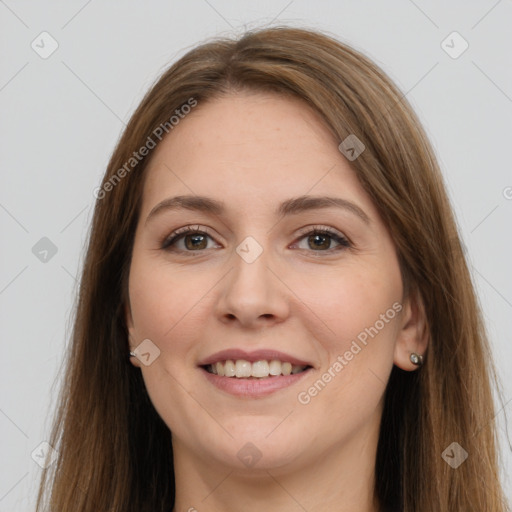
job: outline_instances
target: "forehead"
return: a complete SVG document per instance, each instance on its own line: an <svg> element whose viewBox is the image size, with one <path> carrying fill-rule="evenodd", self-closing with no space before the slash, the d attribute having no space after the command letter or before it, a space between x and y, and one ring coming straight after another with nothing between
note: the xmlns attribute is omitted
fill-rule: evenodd
<svg viewBox="0 0 512 512"><path fill-rule="evenodd" d="M371 202L362 189L355 173L338 149L338 142L319 115L301 100L275 94L244 92L229 95L200 104L175 127L158 145L148 166L144 190L143 209L147 212L154 204L172 195L190 194L207 195L217 197L242 209L250 203L266 206L292 196L324 194L358 197L368 208L372 208Z"/></svg>

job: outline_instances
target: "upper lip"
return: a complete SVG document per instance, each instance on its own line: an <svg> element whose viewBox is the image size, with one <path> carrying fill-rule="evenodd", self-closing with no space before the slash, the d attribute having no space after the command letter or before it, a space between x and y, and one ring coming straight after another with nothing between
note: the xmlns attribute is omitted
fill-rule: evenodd
<svg viewBox="0 0 512 512"><path fill-rule="evenodd" d="M278 360L282 362L288 362L295 365L306 366L312 366L312 364L306 361L280 351L269 349L261 349L249 352L239 349L227 349L215 353L202 360L197 364L200 366L204 366L218 362L223 362L227 360L245 360L250 362L254 362L264 360L270 361L274 360Z"/></svg>

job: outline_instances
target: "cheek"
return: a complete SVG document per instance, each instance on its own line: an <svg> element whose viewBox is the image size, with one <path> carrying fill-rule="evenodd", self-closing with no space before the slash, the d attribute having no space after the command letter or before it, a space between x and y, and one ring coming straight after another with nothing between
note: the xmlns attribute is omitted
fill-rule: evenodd
<svg viewBox="0 0 512 512"><path fill-rule="evenodd" d="M317 340L318 353L322 355L322 367L297 390L293 417L300 423L299 439L316 439L315 449L329 449L334 435L339 439L348 439L354 432L376 427L386 386L393 363L393 354L398 322L396 309L400 309L401 291L401 278L391 267L379 267L374 261L369 264L340 268L328 276L324 269L323 275L310 275L297 281L295 290L306 305L301 311L303 325ZM295 432L290 426L289 436Z"/></svg>
<svg viewBox="0 0 512 512"><path fill-rule="evenodd" d="M163 344L165 339L176 339L176 333L183 330L190 322L190 318L194 317L201 308L201 300L209 288L208 279L206 281L190 270L179 270L167 268L159 264L152 264L148 261L144 262L134 259L130 274L130 299L136 332L140 336L152 339ZM184 332L180 332L179 338L183 339Z"/></svg>
<svg viewBox="0 0 512 512"><path fill-rule="evenodd" d="M351 266L324 276L313 276L302 283L302 297L336 334L354 336L361 330L374 324L396 301L400 301L402 293L401 277L398 268L394 269L391 265L384 269L378 263L358 266Z"/></svg>
<svg viewBox="0 0 512 512"><path fill-rule="evenodd" d="M188 394L194 392L195 381L188 378L194 354L191 349L200 337L201 318L206 314L205 303L201 300L212 284L190 271L172 270L164 265L157 265L147 260L134 258L130 272L130 299L136 337L138 342L147 338L154 342L160 350L160 356L150 365L141 367L142 375L149 395L155 409L171 430L186 438L187 430L183 425L192 425L204 412L199 404ZM180 411L180 415L172 414L176 410Z"/></svg>
<svg viewBox="0 0 512 512"><path fill-rule="evenodd" d="M328 417L330 423L338 425L340 435L347 435L355 428L362 427L378 410L393 363L394 347L399 325L397 320L401 307L401 277L389 267L385 273L375 265L359 270L354 269L327 281L315 280L316 286L306 302L312 311L309 324L313 332L322 332L317 338L322 351L326 356L316 377L302 387L297 398L300 410L315 418L311 433ZM332 282L340 283L333 287Z"/></svg>

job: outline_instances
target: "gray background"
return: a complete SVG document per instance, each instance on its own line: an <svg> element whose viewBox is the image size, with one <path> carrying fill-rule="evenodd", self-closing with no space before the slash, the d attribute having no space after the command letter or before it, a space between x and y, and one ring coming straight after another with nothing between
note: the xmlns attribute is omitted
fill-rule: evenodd
<svg viewBox="0 0 512 512"><path fill-rule="evenodd" d="M0 217L2 244L0 272L1 349L0 444L0 512L33 510L40 468L30 455L47 437L51 410L59 384L57 377L71 325L70 319L94 201L92 191L97 187L115 144L131 113L151 83L169 64L207 36L234 34L267 24L289 24L324 29L374 59L401 88L421 118L438 155L472 267L472 273L484 311L503 387L505 406L494 419L499 425L504 458L503 479L511 497L512 456L505 437L505 413L511 415L512 381L509 367L512 360L512 294L511 255L512 177L509 154L512 131L511 0L451 1L329 1L281 0L275 1L193 0L189 2L77 1L28 2L0 0L0 35L2 54L0 65L1 166ZM441 43L455 30L470 44L467 50L455 59L446 53ZM31 47L32 41L40 53L51 49L51 39L39 35L46 30L59 45L53 54L44 59ZM463 41L449 38L450 52L461 52ZM38 242L46 236L58 250L53 255L47 241Z"/></svg>

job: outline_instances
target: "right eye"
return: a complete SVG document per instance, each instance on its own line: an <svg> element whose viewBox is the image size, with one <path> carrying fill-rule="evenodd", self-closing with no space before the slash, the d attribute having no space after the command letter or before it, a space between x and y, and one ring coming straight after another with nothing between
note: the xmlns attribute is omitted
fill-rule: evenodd
<svg viewBox="0 0 512 512"><path fill-rule="evenodd" d="M202 231L200 226L185 226L187 227L180 228L171 233L163 242L161 248L164 250L172 252L195 252L207 249L208 239L214 240L206 231ZM182 240L184 241L184 248L177 247Z"/></svg>

